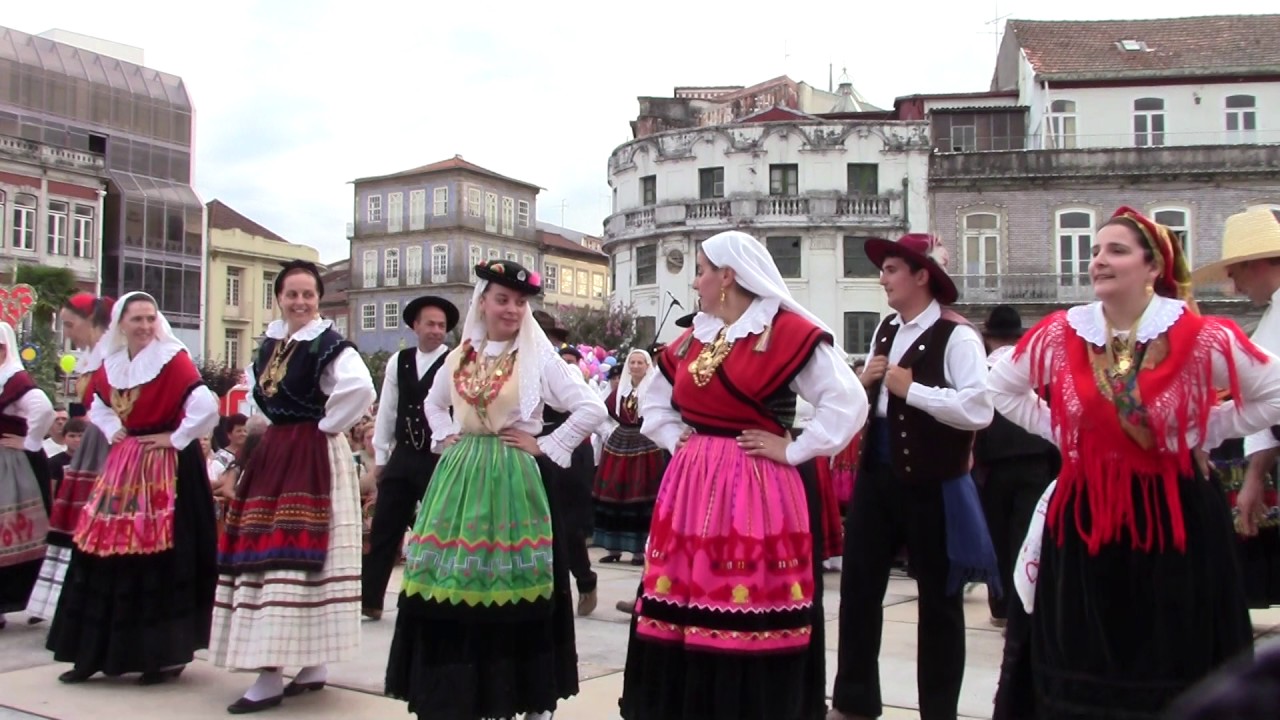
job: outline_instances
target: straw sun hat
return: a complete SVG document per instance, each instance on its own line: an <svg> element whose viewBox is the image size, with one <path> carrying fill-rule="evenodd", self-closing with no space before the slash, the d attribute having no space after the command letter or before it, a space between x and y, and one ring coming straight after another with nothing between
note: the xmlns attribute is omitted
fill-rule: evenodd
<svg viewBox="0 0 1280 720"><path fill-rule="evenodd" d="M1222 246L1222 258L1195 270L1192 274L1194 283L1209 283L1226 281L1228 268L1233 265L1261 259L1280 258L1280 218L1269 208L1259 206L1227 218Z"/></svg>

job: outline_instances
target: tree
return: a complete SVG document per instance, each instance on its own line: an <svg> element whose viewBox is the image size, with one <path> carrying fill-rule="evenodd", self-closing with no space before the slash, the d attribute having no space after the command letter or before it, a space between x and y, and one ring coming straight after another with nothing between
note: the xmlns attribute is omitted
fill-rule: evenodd
<svg viewBox="0 0 1280 720"><path fill-rule="evenodd" d="M65 267L55 267L32 264L18 265L13 275L14 284L28 284L35 291L36 299L30 310L32 319L30 332L19 338L20 342L33 344L38 350L38 359L26 368L38 386L54 399L61 397L61 379L63 375L58 366L62 348L54 328L54 318L64 304L78 289L74 273ZM15 328L15 332L21 333L21 328Z"/></svg>
<svg viewBox="0 0 1280 720"><path fill-rule="evenodd" d="M558 317L560 324L568 330L570 342L575 345L584 344L618 351L629 349L635 340L636 313L632 305L614 304L608 308L562 305L557 305L553 313Z"/></svg>
<svg viewBox="0 0 1280 720"><path fill-rule="evenodd" d="M392 353L390 351L382 350L369 354L361 353L372 377L376 392L380 395L382 387L387 363Z"/></svg>
<svg viewBox="0 0 1280 720"><path fill-rule="evenodd" d="M224 396L241 382L243 375L243 369L230 366L225 361L203 359L197 367L206 386L219 398Z"/></svg>

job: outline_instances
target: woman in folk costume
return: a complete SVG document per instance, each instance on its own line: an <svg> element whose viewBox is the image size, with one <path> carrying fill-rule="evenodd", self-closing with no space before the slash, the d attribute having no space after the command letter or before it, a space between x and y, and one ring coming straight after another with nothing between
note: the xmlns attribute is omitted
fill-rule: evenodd
<svg viewBox="0 0 1280 720"><path fill-rule="evenodd" d="M815 560L821 560L824 570L839 571L842 566L844 539L843 520L836 494L832 467L834 458L820 455L798 466L802 474L810 473L819 493L823 542L821 548L815 548ZM793 437L799 437L812 419L814 407L802 398L797 398L794 424Z"/></svg>
<svg viewBox="0 0 1280 720"><path fill-rule="evenodd" d="M109 450L109 440L95 424L86 423L85 432L79 448L64 471L53 500L49 521L48 545L44 562L26 610L28 616L51 621L56 610L72 550L72 536L82 507L92 488ZM88 293L79 293L68 300L59 312L64 335L80 353L76 363L77 397L86 409L91 403L91 379L101 365L109 343L106 333L110 323L114 301L108 297L96 297Z"/></svg>
<svg viewBox="0 0 1280 720"><path fill-rule="evenodd" d="M1280 361L1252 344L1232 322L1200 316L1190 297L1188 272L1180 241L1166 228L1123 206L1097 233L1089 270L1098 301L1047 316L990 370L989 384L996 410L1011 421L1056 443L1064 460L1058 480L1046 492L1015 569L1015 585L1030 616L1029 659L1035 692L1021 694L1013 677L1020 665L1006 655L995 717L1076 718L1157 718L1177 695L1226 660L1251 649L1252 633L1234 550L1230 518L1221 492L1205 479L1204 453L1231 439L1280 423ZM1229 388L1234 401L1219 404L1216 388ZM1014 697L1035 698L1027 707L1009 707Z"/></svg>
<svg viewBox="0 0 1280 720"><path fill-rule="evenodd" d="M527 300L541 291L540 276L511 261L491 260L476 266L477 282L462 334L462 345L450 352L425 401L434 446L443 449L409 539L403 585L387 671L386 694L408 701L408 710L424 720L477 720L481 718L549 718L559 699L576 694L578 687L571 595L562 522L556 511L554 474L547 462L569 468L573 451L606 416L604 405L578 374L578 370L564 362L532 317ZM535 439L542 427L544 403L570 414L553 433Z"/></svg>
<svg viewBox="0 0 1280 720"><path fill-rule="evenodd" d="M219 540L217 590L210 655L217 666L260 673L254 684L227 711L233 714L252 713L280 705L282 698L325 687L328 663L353 658L359 645L361 526L358 482L346 433L364 415L376 397L371 375L354 346L317 313L325 288L314 263L291 260L277 274L273 288L283 317L272 322L249 374L254 404L271 422L253 453L249 454L226 514L223 536ZM281 672L285 666L302 668L286 688Z"/></svg>
<svg viewBox="0 0 1280 720"><path fill-rule="evenodd" d="M621 715L628 720L813 720L826 713L821 569L815 560L822 538L818 490L795 466L841 449L867 417L867 397L832 344L831 330L792 298L767 250L753 237L731 230L704 241L698 254L695 283L702 309L690 331L668 345L657 361L661 373L647 386L642 405L643 433L673 453L657 499L625 671ZM798 394L812 404L815 412L802 436L793 441L789 434Z"/></svg>
<svg viewBox="0 0 1280 720"><path fill-rule="evenodd" d="M48 500L49 466L41 445L55 417L51 403L24 369L13 328L8 322L0 322L0 630L6 625L5 613L20 611L27 606L44 558L48 528Z"/></svg>
<svg viewBox="0 0 1280 720"><path fill-rule="evenodd" d="M74 663L59 679L67 683L83 682L99 671L108 675L141 672L140 684L153 684L177 677L196 652L208 645L215 569L215 530L212 498L198 438L210 432L217 421L217 401L150 295L133 291L115 303L102 367L93 375L88 418L110 441L108 456L82 508L73 536L74 547L47 642L57 661Z"/></svg>
<svg viewBox="0 0 1280 720"><path fill-rule="evenodd" d="M649 355L645 350L633 349L628 353L618 386L605 400L611 418L615 423L603 446L601 462L596 472L593 493L596 510L595 544L609 550L599 563L617 563L625 551L632 553L632 565L643 565L645 547L655 502L669 455L641 433L640 401L646 385L658 373Z"/></svg>

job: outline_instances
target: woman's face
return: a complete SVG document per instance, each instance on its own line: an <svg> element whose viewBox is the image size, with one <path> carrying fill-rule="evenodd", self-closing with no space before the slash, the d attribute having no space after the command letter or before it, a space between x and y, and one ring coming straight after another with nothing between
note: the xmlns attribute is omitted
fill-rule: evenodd
<svg viewBox="0 0 1280 720"><path fill-rule="evenodd" d="M498 341L512 340L518 332L525 313L529 312L527 296L501 285L492 282L481 295L480 308L483 315L487 338Z"/></svg>
<svg viewBox="0 0 1280 720"><path fill-rule="evenodd" d="M281 290L277 297L278 304L282 310L287 324L292 327L301 328L316 318L318 314L318 304L320 299L316 279L311 273L302 271L293 271L285 278L281 285Z"/></svg>
<svg viewBox="0 0 1280 720"><path fill-rule="evenodd" d="M1144 246L1133 229L1123 225L1116 224L1103 226L1097 233L1092 250L1093 256L1089 266L1089 272L1095 294L1100 300L1109 301L1145 294L1146 287L1154 285L1157 275L1155 264L1146 260Z"/></svg>
<svg viewBox="0 0 1280 720"><path fill-rule="evenodd" d="M129 301L123 312L121 324L123 328L130 347L135 350L143 348L153 340L158 319L158 312L156 306L150 299L139 299Z"/></svg>
<svg viewBox="0 0 1280 720"><path fill-rule="evenodd" d="M203 454L207 456L211 454L211 442L209 437L205 436L206 437L200 437L199 440L200 446Z"/></svg>
<svg viewBox="0 0 1280 720"><path fill-rule="evenodd" d="M701 250L697 252L696 272L693 287L698 296L701 310L712 314L718 313L721 293L728 285L725 270L714 267Z"/></svg>
<svg viewBox="0 0 1280 720"><path fill-rule="evenodd" d="M249 434L248 427L244 424L240 424L231 429L228 435L229 446L236 449L242 448Z"/></svg>
<svg viewBox="0 0 1280 720"><path fill-rule="evenodd" d="M59 313L59 317L62 324L63 335L71 341L74 347L82 349L88 347L90 343L90 331L92 327L91 321L66 308L62 308Z"/></svg>
<svg viewBox="0 0 1280 720"><path fill-rule="evenodd" d="M634 352L629 355L627 362L627 367L634 382L642 379L649 369L649 363L642 353Z"/></svg>

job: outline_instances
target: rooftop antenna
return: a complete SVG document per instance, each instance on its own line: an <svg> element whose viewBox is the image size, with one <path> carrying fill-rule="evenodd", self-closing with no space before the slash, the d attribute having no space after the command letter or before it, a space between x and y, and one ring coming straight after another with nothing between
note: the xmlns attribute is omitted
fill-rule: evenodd
<svg viewBox="0 0 1280 720"><path fill-rule="evenodd" d="M828 92L830 93L834 91L833 78L833 63L829 63L829 83Z"/></svg>
<svg viewBox="0 0 1280 720"><path fill-rule="evenodd" d="M992 29L981 33L992 35L995 43L997 54L999 51L1000 41L1002 33L1003 21L1011 16L1011 12L1001 15L999 9L999 1L995 1L995 17L991 20L985 22L984 24Z"/></svg>
<svg viewBox="0 0 1280 720"><path fill-rule="evenodd" d="M562 199L560 206L561 213L560 220L560 227L565 228L565 209L567 205L567 199Z"/></svg>

